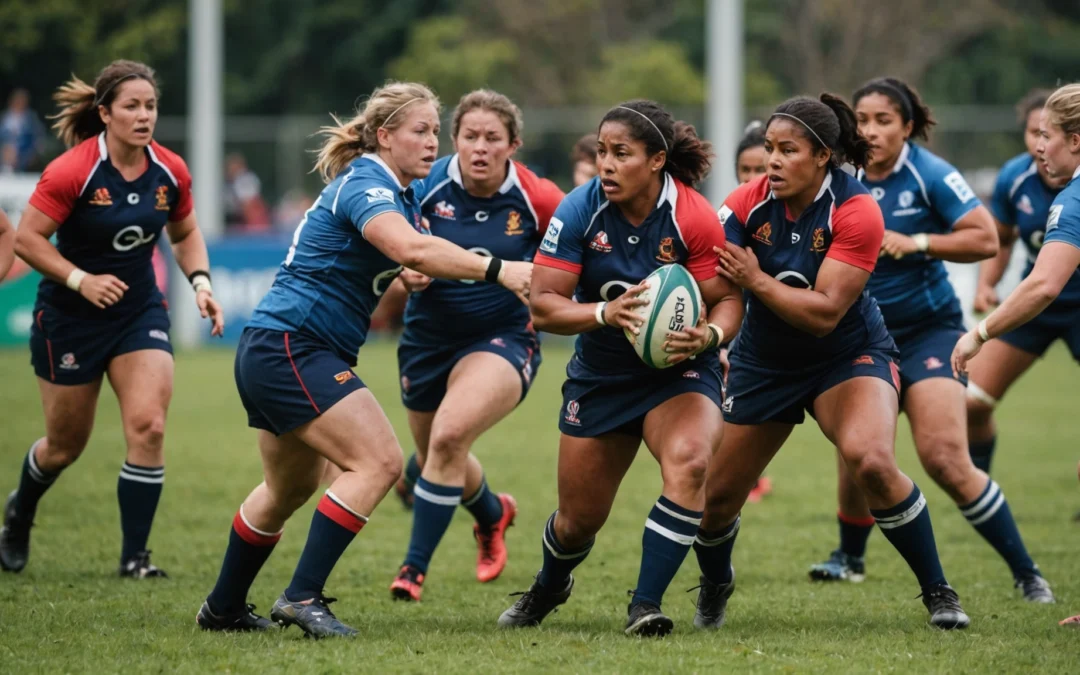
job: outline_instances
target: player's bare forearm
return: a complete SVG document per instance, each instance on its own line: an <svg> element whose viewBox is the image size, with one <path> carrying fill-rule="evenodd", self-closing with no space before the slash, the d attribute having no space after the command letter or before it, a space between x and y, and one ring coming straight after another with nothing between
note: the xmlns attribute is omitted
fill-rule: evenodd
<svg viewBox="0 0 1080 675"><path fill-rule="evenodd" d="M530 308L532 313L534 327L538 330L560 335L575 335L599 328L595 313L596 303L578 303L552 290L533 289L530 301Z"/></svg>
<svg viewBox="0 0 1080 675"><path fill-rule="evenodd" d="M44 276L60 284L64 284L76 267L73 263L63 257L57 249L49 240L59 227L56 223L32 206L28 206L24 212L18 229L15 233L14 252L29 265Z"/></svg>
<svg viewBox="0 0 1080 675"><path fill-rule="evenodd" d="M839 306L836 301L816 290L790 287L770 276L763 275L763 279L751 290L759 300L786 322L799 329L818 337L822 337L831 333L848 308Z"/></svg>
<svg viewBox="0 0 1080 675"><path fill-rule="evenodd" d="M208 271L210 263L206 244L202 234L196 224L193 213L183 220L175 223L169 223L167 227L173 253L178 266L186 277L199 270Z"/></svg>
<svg viewBox="0 0 1080 675"><path fill-rule="evenodd" d="M967 263L982 261L993 257L999 252L1000 248L996 223L985 207L979 206L960 219L954 226L953 231L947 234L929 234L929 247L928 254L935 258L950 262Z"/></svg>
<svg viewBox="0 0 1080 675"><path fill-rule="evenodd" d="M466 250L441 237L417 235L420 240L399 262L408 268L434 278L470 280L481 281L485 279L487 268L492 260Z"/></svg>
<svg viewBox="0 0 1080 675"><path fill-rule="evenodd" d="M14 261L14 249L15 231L10 221L4 212L0 209L0 282L6 277Z"/></svg>
<svg viewBox="0 0 1080 675"><path fill-rule="evenodd" d="M1080 264L1080 249L1066 243L1052 242L1042 248L1032 271L986 320L986 329L990 338L996 337L1023 325L1036 317L1056 299L1072 275Z"/></svg>
<svg viewBox="0 0 1080 675"><path fill-rule="evenodd" d="M721 276L698 283L708 310L708 322L717 326L722 330L724 336L722 342L726 344L733 340L742 323L745 307L742 289L731 283Z"/></svg>
<svg viewBox="0 0 1080 675"><path fill-rule="evenodd" d="M997 254L993 257L981 262L979 268L978 284L982 286L995 287L1002 279L1011 259L1012 251L1012 241L1007 246L1003 240Z"/></svg>

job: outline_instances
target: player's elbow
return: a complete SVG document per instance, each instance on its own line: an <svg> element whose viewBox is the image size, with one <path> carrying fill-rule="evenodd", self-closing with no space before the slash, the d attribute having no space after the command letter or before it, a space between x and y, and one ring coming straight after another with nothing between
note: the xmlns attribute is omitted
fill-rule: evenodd
<svg viewBox="0 0 1080 675"><path fill-rule="evenodd" d="M41 237L27 228L15 230L14 247L15 254L21 258L28 260L33 248L33 239L36 238L40 239Z"/></svg>
<svg viewBox="0 0 1080 675"><path fill-rule="evenodd" d="M997 255L1000 250L1002 244L998 236L996 228L990 228L981 233L983 234L976 243L975 248L975 253L979 256L979 260L983 260L991 258Z"/></svg>
<svg viewBox="0 0 1080 675"><path fill-rule="evenodd" d="M1051 276L1040 275L1032 279L1032 302L1039 307L1046 307L1056 300L1063 288L1064 284Z"/></svg>
<svg viewBox="0 0 1080 675"><path fill-rule="evenodd" d="M814 336L820 338L828 336L835 330L843 315L843 314L830 313L816 317L811 323L809 327L809 332Z"/></svg>

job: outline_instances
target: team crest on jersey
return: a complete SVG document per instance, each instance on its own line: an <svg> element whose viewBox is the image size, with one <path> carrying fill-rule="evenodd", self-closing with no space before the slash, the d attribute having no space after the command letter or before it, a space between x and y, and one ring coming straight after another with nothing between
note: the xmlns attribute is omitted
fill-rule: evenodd
<svg viewBox="0 0 1080 675"><path fill-rule="evenodd" d="M612 249L605 231L600 231L593 238L589 245L590 249L603 253L610 253Z"/></svg>
<svg viewBox="0 0 1080 675"><path fill-rule="evenodd" d="M62 355L59 364L59 368L66 370L77 370L79 366L73 353L69 352Z"/></svg>
<svg viewBox="0 0 1080 675"><path fill-rule="evenodd" d="M927 370L934 370L942 368L944 365L942 361L935 357L931 356L924 361L924 365Z"/></svg>
<svg viewBox="0 0 1080 675"><path fill-rule="evenodd" d="M700 379L700 374L695 370L688 370L683 373L682 377L686 379Z"/></svg>
<svg viewBox="0 0 1080 675"><path fill-rule="evenodd" d="M903 190L898 196L898 204L900 208L905 209L911 207L914 202L914 195L912 191L908 190Z"/></svg>
<svg viewBox="0 0 1080 675"><path fill-rule="evenodd" d="M678 261L674 254L674 243L672 237L663 237L660 242L658 254L654 257L659 261L665 263L674 263Z"/></svg>
<svg viewBox="0 0 1080 675"><path fill-rule="evenodd" d="M368 203L371 203L383 201L391 203L394 203L394 195L392 191L386 188L377 187L368 189L365 192Z"/></svg>
<svg viewBox="0 0 1080 675"><path fill-rule="evenodd" d="M168 197L168 188L166 185L162 185L155 189L155 204L154 206L155 210L167 211L169 210Z"/></svg>
<svg viewBox="0 0 1080 675"><path fill-rule="evenodd" d="M350 370L346 370L338 373L334 375L335 381L339 384L343 384L348 381L354 378L355 374Z"/></svg>
<svg viewBox="0 0 1080 675"><path fill-rule="evenodd" d="M434 215L441 218L449 220L455 220L455 209L453 205L449 204L445 201L439 201L434 207Z"/></svg>
<svg viewBox="0 0 1080 675"><path fill-rule="evenodd" d="M508 236L515 236L524 234L524 230L522 228L522 222L520 213L512 210L509 213L506 226L505 234Z"/></svg>
<svg viewBox="0 0 1080 675"><path fill-rule="evenodd" d="M757 231L754 233L753 238L769 246L774 245L771 240L772 234L772 228L770 223L768 222L759 227Z"/></svg>
<svg viewBox="0 0 1080 675"><path fill-rule="evenodd" d="M812 241L810 251L813 252L825 252L824 228L815 228L812 237Z"/></svg>
<svg viewBox="0 0 1080 675"><path fill-rule="evenodd" d="M499 337L497 337L490 340L490 344L498 347L505 348L507 346L504 340Z"/></svg>
<svg viewBox="0 0 1080 675"><path fill-rule="evenodd" d="M113 204L109 191L103 187L95 190L89 202L89 204L97 206L109 206Z"/></svg>
<svg viewBox="0 0 1080 675"><path fill-rule="evenodd" d="M1033 205L1028 195L1023 194L1016 204L1018 210L1028 215L1033 215L1034 211Z"/></svg>
<svg viewBox="0 0 1080 675"><path fill-rule="evenodd" d="M862 365L874 365L874 361L872 357L868 355L862 355L853 360L852 363L853 366Z"/></svg>
<svg viewBox="0 0 1080 675"><path fill-rule="evenodd" d="M566 414L564 418L568 425L581 426L581 421L577 416L580 410L580 405L575 399L568 402L566 409Z"/></svg>

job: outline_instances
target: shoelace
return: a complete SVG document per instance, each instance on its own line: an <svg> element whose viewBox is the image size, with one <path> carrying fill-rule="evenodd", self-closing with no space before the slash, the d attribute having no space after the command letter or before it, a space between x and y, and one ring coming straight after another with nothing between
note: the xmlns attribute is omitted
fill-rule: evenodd
<svg viewBox="0 0 1080 675"><path fill-rule="evenodd" d="M494 556L491 549L493 538L490 533L484 533L480 531L475 532L475 537L480 545L481 553L481 559L487 562L494 561Z"/></svg>
<svg viewBox="0 0 1080 675"><path fill-rule="evenodd" d="M959 603L957 594L953 591L943 588L936 588L926 593L921 593L914 599L919 599L925 597L932 602L936 601L940 601L945 609L958 610L962 609Z"/></svg>

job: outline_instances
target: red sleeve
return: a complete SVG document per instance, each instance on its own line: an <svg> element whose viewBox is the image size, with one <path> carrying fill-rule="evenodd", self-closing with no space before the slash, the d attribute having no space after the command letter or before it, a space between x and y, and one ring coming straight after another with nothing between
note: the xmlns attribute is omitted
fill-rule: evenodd
<svg viewBox="0 0 1080 675"><path fill-rule="evenodd" d="M544 267L549 267L566 271L575 274L580 275L582 271L582 266L568 261L541 253L537 253L533 261L534 265L538 265Z"/></svg>
<svg viewBox="0 0 1080 675"><path fill-rule="evenodd" d="M565 195L561 189L552 181L537 176L523 164L515 161L515 168L523 191L535 213L538 236L542 237L545 233L552 216Z"/></svg>
<svg viewBox="0 0 1080 675"><path fill-rule="evenodd" d="M716 277L717 254L712 247L724 248L725 232L716 212L708 201L701 195L691 188L680 183L677 185L678 195L676 219L689 254L685 266L698 282Z"/></svg>
<svg viewBox="0 0 1080 675"><path fill-rule="evenodd" d="M868 194L858 194L840 205L832 215L832 239L826 257L834 259L873 273L877 262L885 230L883 216L875 200Z"/></svg>
<svg viewBox="0 0 1080 675"><path fill-rule="evenodd" d="M752 210L767 199L771 189L769 185L767 176L763 176L738 186L725 200L723 205L736 217L739 222L745 226Z"/></svg>
<svg viewBox="0 0 1080 675"><path fill-rule="evenodd" d="M156 156L168 171L175 182L177 189L177 198L170 210L169 222L180 222L189 215L193 209L192 184L191 176L185 161L180 156L155 142L153 146Z"/></svg>
<svg viewBox="0 0 1080 675"><path fill-rule="evenodd" d="M83 186L96 166L98 158L98 149L96 136L72 148L48 164L38 182L28 202L58 224L62 224L67 220L79 197Z"/></svg>

